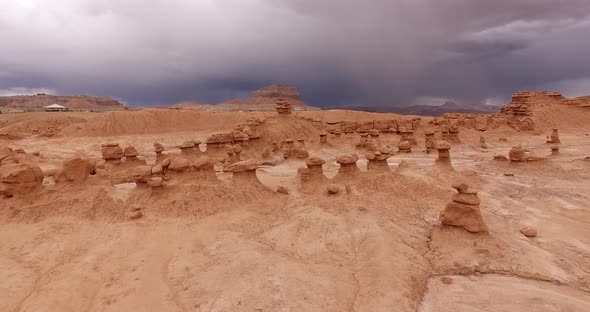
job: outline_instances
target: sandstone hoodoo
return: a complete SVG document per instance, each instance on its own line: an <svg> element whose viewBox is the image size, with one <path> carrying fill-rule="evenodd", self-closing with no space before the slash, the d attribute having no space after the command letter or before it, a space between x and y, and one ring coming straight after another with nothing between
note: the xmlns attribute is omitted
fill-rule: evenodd
<svg viewBox="0 0 590 312"><path fill-rule="evenodd" d="M292 114L292 105L287 101L283 99L278 99L275 105L275 108L279 116L287 116Z"/></svg>
<svg viewBox="0 0 590 312"><path fill-rule="evenodd" d="M283 153L283 157L286 159L291 159L295 158L302 159L309 157L309 154L305 145L304 140L298 140L297 145L294 139L288 137L281 145L281 149Z"/></svg>
<svg viewBox="0 0 590 312"><path fill-rule="evenodd" d="M447 167L451 166L450 152L451 146L448 142L444 141L438 141L436 144L436 148L438 152L438 156L435 162L435 165L441 165Z"/></svg>
<svg viewBox="0 0 590 312"><path fill-rule="evenodd" d="M426 130L428 131L425 131L425 144L426 152L429 154L434 150L436 145L435 143L435 139L434 135L435 135L434 131L430 130Z"/></svg>
<svg viewBox="0 0 590 312"><path fill-rule="evenodd" d="M554 155L559 155L560 152L560 148L558 144L556 144L551 146L551 154Z"/></svg>
<svg viewBox="0 0 590 312"><path fill-rule="evenodd" d="M547 143L554 144L561 144L558 132L558 129L554 128L549 136L548 135Z"/></svg>
<svg viewBox="0 0 590 312"><path fill-rule="evenodd" d="M409 141L401 141L398 145L398 151L401 153L411 153L411 145Z"/></svg>
<svg viewBox="0 0 590 312"><path fill-rule="evenodd" d="M132 175L133 179L137 186L146 186L152 177L152 167L150 166L144 165L140 165L133 168Z"/></svg>
<svg viewBox="0 0 590 312"><path fill-rule="evenodd" d="M228 171L232 172L232 181L240 183L252 183L256 185L262 185L256 175L257 164L255 159L250 159L238 162L232 165L228 169Z"/></svg>
<svg viewBox="0 0 590 312"><path fill-rule="evenodd" d="M123 150L122 149L119 145L118 143L104 143L106 144L102 144L101 153L102 151L102 158L108 162L118 163L124 156Z"/></svg>
<svg viewBox="0 0 590 312"><path fill-rule="evenodd" d="M320 139L320 141L319 139L320 144L328 144L328 137L327 139L328 133L324 132L321 132L319 135Z"/></svg>
<svg viewBox="0 0 590 312"><path fill-rule="evenodd" d="M207 151L215 151L222 150L224 149L226 145L233 143L233 137L232 133L219 133L209 136L205 142L207 146Z"/></svg>
<svg viewBox="0 0 590 312"><path fill-rule="evenodd" d="M451 202L446 205L439 218L442 224L452 226L461 227L470 232L474 233L487 232L487 227L483 220L479 206L480 202L476 191L471 190L466 184L459 183L452 186L459 192L454 195Z"/></svg>
<svg viewBox="0 0 590 312"><path fill-rule="evenodd" d="M459 136L459 129L457 125L452 125L450 126L443 126L441 130L442 136L442 140L446 141L450 143L454 143L456 144L461 143Z"/></svg>
<svg viewBox="0 0 590 312"><path fill-rule="evenodd" d="M134 146L129 146L124 149L125 164L142 165L146 165L146 161L142 159L138 159L138 153Z"/></svg>
<svg viewBox="0 0 590 312"><path fill-rule="evenodd" d="M392 156L392 150L389 146L383 145L378 150L374 152L370 152L365 155L368 161L367 170L371 171L375 171L390 172L390 168L386 160Z"/></svg>
<svg viewBox="0 0 590 312"><path fill-rule="evenodd" d="M320 184L327 183L328 179L323 173L323 166L326 162L322 158L313 156L306 159L306 168L301 169L299 172L300 176L300 181L302 186L306 191L313 190L317 190L317 185Z"/></svg>
<svg viewBox="0 0 590 312"><path fill-rule="evenodd" d="M164 154L163 156L163 151L165 150L164 146L160 143L156 142L153 143L154 151L156 154L156 164L160 164L159 163L166 158Z"/></svg>
<svg viewBox="0 0 590 312"><path fill-rule="evenodd" d="M209 182L214 181L218 181L215 171L214 167L216 162L211 158L207 156L201 156L191 164L194 171L196 180L199 181L207 181Z"/></svg>
<svg viewBox="0 0 590 312"><path fill-rule="evenodd" d="M485 136L481 135L480 136L480 140L479 138L480 143L480 147L486 149L487 147Z"/></svg>
<svg viewBox="0 0 590 312"><path fill-rule="evenodd" d="M17 195L26 194L32 192L41 188L44 177L44 174L38 166L33 166L25 164L11 163L0 166L0 196L9 197Z"/></svg>
<svg viewBox="0 0 590 312"><path fill-rule="evenodd" d="M177 147L179 148L181 152L181 156L186 158L189 159L196 159L200 153L200 150L198 153L195 147L195 141L186 141L181 144Z"/></svg>
<svg viewBox="0 0 590 312"><path fill-rule="evenodd" d="M345 181L351 179L355 179L359 176L361 172L356 162L360 159L356 153L348 153L338 156L335 161L340 165L337 175L332 179L336 182L341 181Z"/></svg>

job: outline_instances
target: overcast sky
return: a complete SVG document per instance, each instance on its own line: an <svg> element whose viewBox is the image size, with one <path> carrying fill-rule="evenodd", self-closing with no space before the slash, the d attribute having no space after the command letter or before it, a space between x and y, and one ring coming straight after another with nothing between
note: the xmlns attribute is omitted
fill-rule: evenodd
<svg viewBox="0 0 590 312"><path fill-rule="evenodd" d="M404 105L437 103L448 99L463 103L503 103L513 92L523 89L562 90L568 97L590 93L590 0L212 0L2 0L0 7L0 95L41 91L62 94L82 94L112 96L133 105L167 104L185 100L213 103L237 97L247 97L251 91L273 83L289 84L299 88L306 102L319 106L352 105Z"/></svg>

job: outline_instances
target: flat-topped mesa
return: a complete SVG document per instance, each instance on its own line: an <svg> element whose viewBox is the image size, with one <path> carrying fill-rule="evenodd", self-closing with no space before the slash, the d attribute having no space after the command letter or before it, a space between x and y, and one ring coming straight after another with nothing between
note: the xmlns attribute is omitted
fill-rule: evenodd
<svg viewBox="0 0 590 312"><path fill-rule="evenodd" d="M96 167L96 161L85 158L76 157L64 161L62 168L55 178L55 183L73 183L77 184L85 182L90 175L95 173Z"/></svg>
<svg viewBox="0 0 590 312"><path fill-rule="evenodd" d="M252 158L247 160L241 161L231 165L228 171L232 172L232 182L243 183L251 183L259 185L262 184L256 176L257 162Z"/></svg>
<svg viewBox="0 0 590 312"><path fill-rule="evenodd" d="M522 162L526 161L525 152L521 146L519 145L512 147L509 152L509 158L511 162Z"/></svg>
<svg viewBox="0 0 590 312"><path fill-rule="evenodd" d="M389 166L386 160L391 157L393 151L388 145L383 145L379 147L378 151L370 152L365 155L368 161L367 166L367 171L383 171L390 172Z"/></svg>
<svg viewBox="0 0 590 312"><path fill-rule="evenodd" d="M358 178L361 172L356 162L360 159L356 153L348 153L338 156L335 161L340 165L337 175L332 179L335 181L354 179Z"/></svg>
<svg viewBox="0 0 590 312"><path fill-rule="evenodd" d="M121 160L124 156L123 149L120 147L118 143L104 143L101 147L102 158L108 163L115 164L119 164Z"/></svg>
<svg viewBox="0 0 590 312"><path fill-rule="evenodd" d="M531 116L531 110L530 108L532 93L527 91L520 91L513 94L512 97L512 101L507 105L501 109L500 114L515 117L524 117Z"/></svg>
<svg viewBox="0 0 590 312"><path fill-rule="evenodd" d="M483 220L479 206L480 202L476 192L469 189L469 187L465 184L454 184L453 186L457 191L458 193L454 195L451 202L446 205L439 218L442 224L450 226L461 227L470 232L474 233L487 232L488 230Z"/></svg>
<svg viewBox="0 0 590 312"><path fill-rule="evenodd" d="M411 145L409 141L405 140L403 141L401 141L398 145L398 152L403 153L411 153Z"/></svg>
<svg viewBox="0 0 590 312"><path fill-rule="evenodd" d="M207 138L205 142L207 147L207 152L214 151L212 152L223 150L225 149L226 145L234 143L233 142L233 134L231 133L216 133L218 134L213 134Z"/></svg>
<svg viewBox="0 0 590 312"><path fill-rule="evenodd" d="M328 144L328 133L326 132L321 132L319 135L319 140L320 144Z"/></svg>
<svg viewBox="0 0 590 312"><path fill-rule="evenodd" d="M276 101L275 108L279 116L287 116L292 114L292 105L287 101L283 99L280 99Z"/></svg>
<svg viewBox="0 0 590 312"><path fill-rule="evenodd" d="M12 197L18 195L30 194L30 193L42 188L42 184L44 177L44 175L40 167L17 163L6 163L0 167L0 196L7 197Z"/></svg>
<svg viewBox="0 0 590 312"><path fill-rule="evenodd" d="M430 154L433 150L435 150L436 143L435 142L435 132L431 130L427 130L426 132L425 130L425 149L426 153Z"/></svg>
<svg viewBox="0 0 590 312"><path fill-rule="evenodd" d="M548 135L547 142L545 143L554 144L560 144L561 142L559 136L558 129L554 128L549 136Z"/></svg>

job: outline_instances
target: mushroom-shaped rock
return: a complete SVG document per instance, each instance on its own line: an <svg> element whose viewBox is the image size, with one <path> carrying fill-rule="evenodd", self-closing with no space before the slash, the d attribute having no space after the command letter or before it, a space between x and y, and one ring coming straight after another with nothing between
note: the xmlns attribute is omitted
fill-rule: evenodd
<svg viewBox="0 0 590 312"><path fill-rule="evenodd" d="M317 166L321 166L326 163L322 158L313 156L306 159L306 164L308 167Z"/></svg>
<svg viewBox="0 0 590 312"><path fill-rule="evenodd" d="M79 183L84 181L94 172L95 168L95 162L93 163L88 159L84 158L76 157L70 159L63 162L63 167L55 179L57 183L64 182L75 182Z"/></svg>
<svg viewBox="0 0 590 312"><path fill-rule="evenodd" d="M411 151L411 143L408 141L403 141L398 144L398 148L399 152L404 153L410 153Z"/></svg>
<svg viewBox="0 0 590 312"><path fill-rule="evenodd" d="M164 146L160 143L156 142L153 143L154 150L156 153L160 153L164 151L165 150Z"/></svg>
<svg viewBox="0 0 590 312"><path fill-rule="evenodd" d="M306 159L307 168L303 168L300 172L300 179L304 190L308 191L312 191L317 190L317 184L327 182L327 178L323 174L323 170L322 166L326 163L324 159L314 156L313 156Z"/></svg>
<svg viewBox="0 0 590 312"><path fill-rule="evenodd" d="M5 196L13 196L19 194L24 194L41 187L44 175L41 169L37 166L32 166L25 164L8 163L0 167L0 195Z"/></svg>
<svg viewBox="0 0 590 312"><path fill-rule="evenodd" d="M441 159L448 159L450 158L450 154L449 150L451 149L451 145L446 141L438 141L435 146L438 152L438 158Z"/></svg>
<svg viewBox="0 0 590 312"><path fill-rule="evenodd" d="M525 152L522 148L521 146L513 146L509 152L509 158L511 162L520 162L525 161Z"/></svg>
<svg viewBox="0 0 590 312"><path fill-rule="evenodd" d="M483 220L479 206L479 199L477 196L477 192L470 190L466 184L457 184L453 186L459 193L454 195L451 202L447 204L445 208L440 215L440 220L443 225L447 225L461 227L468 231L473 233L482 232L487 232L487 227Z"/></svg>
<svg viewBox="0 0 590 312"><path fill-rule="evenodd" d="M355 153L349 153L338 156L336 159L336 162L341 165L354 165L359 159L358 155Z"/></svg>

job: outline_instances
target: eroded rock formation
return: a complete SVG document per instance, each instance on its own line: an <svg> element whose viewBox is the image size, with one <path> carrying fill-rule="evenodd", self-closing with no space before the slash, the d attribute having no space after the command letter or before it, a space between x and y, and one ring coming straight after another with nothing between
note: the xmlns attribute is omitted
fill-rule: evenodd
<svg viewBox="0 0 590 312"><path fill-rule="evenodd" d="M474 233L487 232L487 227L483 220L479 206L480 202L476 191L471 190L466 184L454 184L453 186L457 191L458 193L454 195L451 202L446 205L439 218L442 224L452 226L461 227L470 232Z"/></svg>

